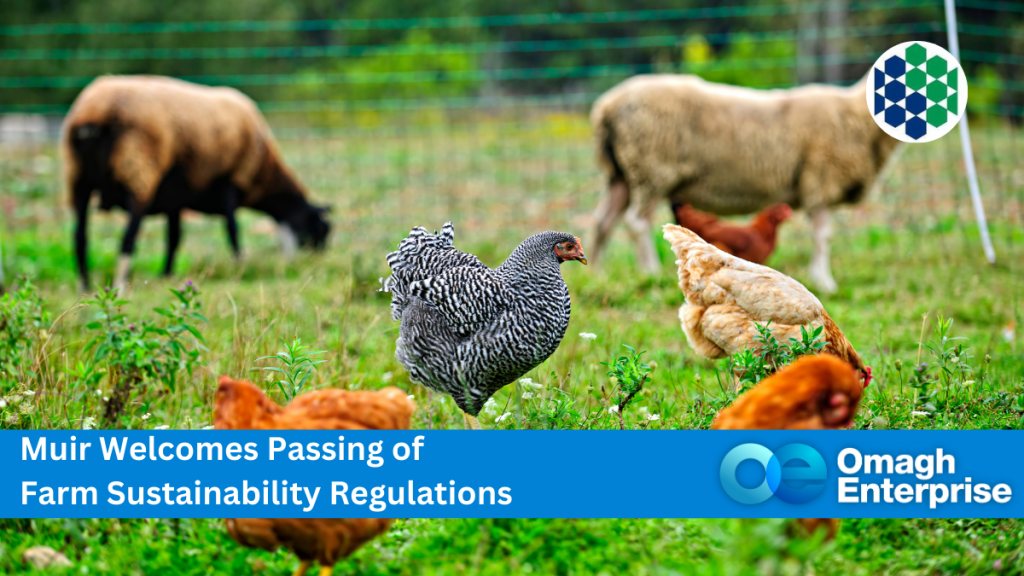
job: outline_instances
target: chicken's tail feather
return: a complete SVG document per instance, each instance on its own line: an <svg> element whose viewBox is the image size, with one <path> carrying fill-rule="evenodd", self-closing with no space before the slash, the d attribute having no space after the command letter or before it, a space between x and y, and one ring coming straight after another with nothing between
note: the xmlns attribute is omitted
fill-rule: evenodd
<svg viewBox="0 0 1024 576"><path fill-rule="evenodd" d="M399 243L397 250L388 254L385 258L393 274L387 278L379 278L380 286L378 292L392 293L392 318L399 321L407 301L408 282L406 272L412 272L414 278L416 269L423 267L423 262L431 259L428 251L453 247L454 237L454 227L450 221L444 224L440 233L431 233L421 226L414 227L406 238Z"/></svg>
<svg viewBox="0 0 1024 576"><path fill-rule="evenodd" d="M663 226L663 237L670 242L677 256L680 256L693 246L705 246L709 244L701 238L701 237L689 229L673 224L667 224Z"/></svg>

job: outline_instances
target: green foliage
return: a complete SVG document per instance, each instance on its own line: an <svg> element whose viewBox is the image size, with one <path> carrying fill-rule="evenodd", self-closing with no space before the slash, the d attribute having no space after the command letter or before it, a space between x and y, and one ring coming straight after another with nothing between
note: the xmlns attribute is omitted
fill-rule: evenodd
<svg viewBox="0 0 1024 576"><path fill-rule="evenodd" d="M32 368L33 361L32 352L38 345L41 336L46 336L50 315L43 307L43 302L36 288L29 280L24 279L16 290L12 290L0 296L0 394L13 388L33 375Z"/></svg>
<svg viewBox="0 0 1024 576"><path fill-rule="evenodd" d="M979 66L969 80L969 95L967 109L973 113L990 113L996 110L1002 99L1005 83L992 64L984 64Z"/></svg>
<svg viewBox="0 0 1024 576"><path fill-rule="evenodd" d="M179 371L184 370L191 376L193 368L200 361L199 352L204 349L202 336L192 322L206 321L200 313L199 293L190 282L181 290L171 290L177 300L168 308L155 309L159 314L167 318L166 326L158 326L149 320L129 321L122 309L130 301L118 298L118 290L106 288L97 293L95 299L85 302L98 308L92 321L85 327L94 334L84 350L93 352L88 365L79 367L88 382L95 367L106 375L106 390L101 391L104 399L103 419L107 426L119 426L133 396L151 383L158 382L171 391L175 389Z"/></svg>
<svg viewBox="0 0 1024 576"><path fill-rule="evenodd" d="M365 101L418 98L454 97L470 95L479 84L476 80L458 79L459 72L474 72L477 68L476 55L432 48L437 41L428 29L414 29L407 32L398 44L390 46L388 53L374 54L353 58L336 58L300 70L297 85L288 89L292 98L300 100ZM322 115L321 121L329 119Z"/></svg>
<svg viewBox="0 0 1024 576"><path fill-rule="evenodd" d="M753 323L758 334L755 338L756 348L748 348L734 355L725 361L727 372L734 373L739 376L743 392L790 363L802 356L816 354L828 344L822 338L823 326L808 331L806 326L801 326L801 339L790 338L788 343L778 342L770 328L771 320L764 324Z"/></svg>
<svg viewBox="0 0 1024 576"><path fill-rule="evenodd" d="M716 56L711 46L702 35L688 36L682 48L682 57L681 72L697 74L706 80L740 86L763 88L788 86L795 83L796 40L758 41L750 34L739 33L722 53Z"/></svg>
<svg viewBox="0 0 1024 576"><path fill-rule="evenodd" d="M625 356L613 357L609 363L600 363L608 368L607 375L613 378L618 388L614 395L613 404L619 417L621 428L624 412L632 402L642 400L641 392L652 369L650 365L643 363L639 357L646 352L637 353L635 349L625 344L622 346L629 350L629 354Z"/></svg>
<svg viewBox="0 0 1024 576"><path fill-rule="evenodd" d="M258 361L273 359L280 362L283 367L273 366L259 368L262 370L276 373L281 375L281 379L275 383L284 396L285 400L289 401L304 391L309 380L316 370L316 365L323 363L324 359L315 359L314 356L323 355L325 351L309 351L310 346L302 344L301 339L296 338L290 343L285 343L285 350L279 352L275 355L258 358Z"/></svg>

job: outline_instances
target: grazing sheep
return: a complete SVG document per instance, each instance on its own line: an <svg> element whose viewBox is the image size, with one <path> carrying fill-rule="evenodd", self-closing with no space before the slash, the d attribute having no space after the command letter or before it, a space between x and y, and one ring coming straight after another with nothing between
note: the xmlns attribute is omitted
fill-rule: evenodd
<svg viewBox="0 0 1024 576"><path fill-rule="evenodd" d="M661 269L651 234L651 219L657 203L666 199L720 215L753 213L777 202L808 210L813 225L814 247L810 270L811 281L827 292L836 290L829 262L830 206L860 201L871 188L899 142L877 127L866 104L867 77L849 88L813 84L786 90L756 90L712 83L690 75L645 75L628 79L601 96L594 105L590 118L597 138L599 160L608 178L608 194L596 212L596 225L590 245L592 259L601 252L615 223L624 216L643 268L653 274Z"/></svg>
<svg viewBox="0 0 1024 576"><path fill-rule="evenodd" d="M168 217L167 258L163 274L170 275L181 232L181 210L186 209L225 216L232 250L239 254L235 209L246 206L267 213L277 221L288 253L298 244L322 248L330 229L323 216L327 209L309 204L303 187L283 161L268 126L252 100L233 88L201 86L170 78L151 76L107 76L96 79L79 94L64 122L62 140L65 184L78 217L74 243L83 290L88 288L87 253L87 211L93 192L99 189L101 210L119 207L131 214L123 239L114 285L124 288L138 230L144 215L163 213Z"/></svg>

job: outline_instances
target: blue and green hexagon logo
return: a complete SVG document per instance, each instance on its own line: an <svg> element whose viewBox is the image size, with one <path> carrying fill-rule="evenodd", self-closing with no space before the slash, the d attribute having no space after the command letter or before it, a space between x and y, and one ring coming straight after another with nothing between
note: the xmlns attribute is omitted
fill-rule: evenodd
<svg viewBox="0 0 1024 576"><path fill-rule="evenodd" d="M932 141L950 132L963 115L967 100L967 83L962 68L953 56L940 46L926 42L906 42L890 48L876 61L868 79L867 105L877 124L888 134L904 142L919 143Z"/></svg>

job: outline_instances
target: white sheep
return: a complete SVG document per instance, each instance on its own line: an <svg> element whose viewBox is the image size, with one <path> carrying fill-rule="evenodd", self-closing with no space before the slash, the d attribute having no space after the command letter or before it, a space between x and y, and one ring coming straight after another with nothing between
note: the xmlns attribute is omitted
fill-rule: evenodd
<svg viewBox="0 0 1024 576"><path fill-rule="evenodd" d="M590 246L591 260L599 256L615 223L623 216L635 245L642 268L651 274L661 271L651 232L653 210L664 199L721 215L753 213L777 202L808 210L813 227L814 247L810 269L811 281L829 293L837 288L830 269L829 244L831 233L829 207L863 200L899 143L874 122L866 102L867 76L852 87L810 85L784 90L757 90L713 83L691 75L640 75L624 81L600 97L593 106L591 120L597 142L599 161L608 179L607 195L598 209Z"/></svg>

